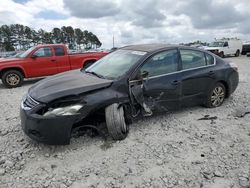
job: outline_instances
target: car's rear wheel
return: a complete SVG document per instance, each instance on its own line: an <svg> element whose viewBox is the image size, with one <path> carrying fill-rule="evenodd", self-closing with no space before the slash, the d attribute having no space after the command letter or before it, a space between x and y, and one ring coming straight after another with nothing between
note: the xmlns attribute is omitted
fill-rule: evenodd
<svg viewBox="0 0 250 188"><path fill-rule="evenodd" d="M128 125L126 124L124 112L124 107L115 103L105 108L105 115L107 127L109 133L111 137L115 140L121 140L126 138L129 130Z"/></svg>
<svg viewBox="0 0 250 188"><path fill-rule="evenodd" d="M15 70L11 70L4 72L2 76L2 81L4 85L8 88L13 88L21 86L24 78L23 74L19 71Z"/></svg>
<svg viewBox="0 0 250 188"><path fill-rule="evenodd" d="M206 106L210 108L214 108L219 106L223 103L226 96L226 91L225 86L221 83L217 83L210 91L207 98L206 105Z"/></svg>
<svg viewBox="0 0 250 188"><path fill-rule="evenodd" d="M238 57L240 55L240 51L238 49L235 54L235 57Z"/></svg>

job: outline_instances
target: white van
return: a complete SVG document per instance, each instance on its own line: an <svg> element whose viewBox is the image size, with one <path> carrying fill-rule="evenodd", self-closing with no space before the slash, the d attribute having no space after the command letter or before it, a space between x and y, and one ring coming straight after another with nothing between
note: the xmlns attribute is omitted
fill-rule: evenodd
<svg viewBox="0 0 250 188"><path fill-rule="evenodd" d="M210 43L210 45L204 49L212 52L222 57L230 55L235 55L237 57L241 54L242 50L242 48L243 44L241 40L234 38L230 39L228 38L224 39L216 40L214 42Z"/></svg>

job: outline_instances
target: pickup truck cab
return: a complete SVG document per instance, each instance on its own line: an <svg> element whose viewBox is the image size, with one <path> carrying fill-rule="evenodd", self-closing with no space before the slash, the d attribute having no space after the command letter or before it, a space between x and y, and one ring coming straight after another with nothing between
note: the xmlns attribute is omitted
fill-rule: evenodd
<svg viewBox="0 0 250 188"><path fill-rule="evenodd" d="M11 88L21 86L24 78L28 78L43 77L75 69L85 68L89 66L107 54L107 52L90 52L74 54L68 54L67 47L63 44L47 44L45 45L41 45L35 46L31 48L17 56L12 58L6 58L0 59L0 77L2 80L2 82L6 87Z"/></svg>

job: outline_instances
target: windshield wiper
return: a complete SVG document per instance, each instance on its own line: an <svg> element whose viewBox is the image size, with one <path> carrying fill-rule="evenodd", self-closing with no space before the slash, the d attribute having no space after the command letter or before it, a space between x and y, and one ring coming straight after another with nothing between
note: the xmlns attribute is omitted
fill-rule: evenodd
<svg viewBox="0 0 250 188"><path fill-rule="evenodd" d="M105 79L105 77L101 75L96 73L97 72L89 71L85 71L85 73L87 73L97 76L97 77Z"/></svg>

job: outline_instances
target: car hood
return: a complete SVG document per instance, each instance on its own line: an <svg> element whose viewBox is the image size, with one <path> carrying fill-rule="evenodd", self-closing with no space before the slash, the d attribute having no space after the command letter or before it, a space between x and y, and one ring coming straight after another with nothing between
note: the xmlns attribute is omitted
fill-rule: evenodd
<svg viewBox="0 0 250 188"><path fill-rule="evenodd" d="M38 101L43 103L47 103L56 99L72 95L76 95L107 87L111 85L113 81L111 80L103 79L99 78L94 75L83 73L79 70L73 70L75 71L70 71L46 78L46 79L40 81L30 88L28 94L34 99Z"/></svg>
<svg viewBox="0 0 250 188"><path fill-rule="evenodd" d="M24 59L20 58L0 58L0 63L7 63L15 61L16 62L17 61L21 61Z"/></svg>

